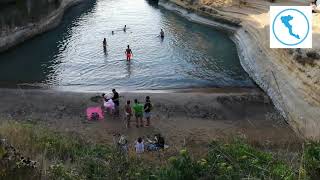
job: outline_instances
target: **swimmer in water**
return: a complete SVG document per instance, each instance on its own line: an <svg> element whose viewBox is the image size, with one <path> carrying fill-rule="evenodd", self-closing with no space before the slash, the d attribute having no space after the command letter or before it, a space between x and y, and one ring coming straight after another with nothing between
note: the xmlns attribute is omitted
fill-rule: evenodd
<svg viewBox="0 0 320 180"><path fill-rule="evenodd" d="M107 44L106 38L104 38L103 41L103 47L106 48Z"/></svg>
<svg viewBox="0 0 320 180"><path fill-rule="evenodd" d="M164 38L164 33L163 29L161 29L160 36L162 38Z"/></svg>
<svg viewBox="0 0 320 180"><path fill-rule="evenodd" d="M127 60L128 61L132 60L131 59L132 54L133 55L132 51L129 46L128 44L126 51L125 52Z"/></svg>
<svg viewBox="0 0 320 180"><path fill-rule="evenodd" d="M126 32L126 27L127 29L126 24L123 29L124 32Z"/></svg>

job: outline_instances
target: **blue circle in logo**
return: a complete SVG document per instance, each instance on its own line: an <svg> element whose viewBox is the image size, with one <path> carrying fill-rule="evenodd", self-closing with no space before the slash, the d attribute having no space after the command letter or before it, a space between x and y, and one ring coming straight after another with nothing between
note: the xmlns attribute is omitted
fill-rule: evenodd
<svg viewBox="0 0 320 180"><path fill-rule="evenodd" d="M281 43L288 46L293 46L297 45L301 43L306 39L308 35L310 30L309 25L310 27L308 19L304 13L296 9L286 9L278 13L276 17L274 18L272 27L273 29L273 33L277 40ZM295 11L301 14L305 19L307 23L307 32L304 38L300 41L298 43L290 44L284 42L279 39L275 32L275 22L279 16L281 14L287 11Z"/></svg>

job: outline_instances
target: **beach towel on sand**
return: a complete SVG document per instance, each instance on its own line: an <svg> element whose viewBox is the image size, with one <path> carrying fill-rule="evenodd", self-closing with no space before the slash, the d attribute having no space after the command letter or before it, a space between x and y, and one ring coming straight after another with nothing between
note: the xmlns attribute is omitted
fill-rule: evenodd
<svg viewBox="0 0 320 180"><path fill-rule="evenodd" d="M87 117L87 118L89 121L94 120L99 120L104 119L104 117L101 107L88 107L86 111Z"/></svg>

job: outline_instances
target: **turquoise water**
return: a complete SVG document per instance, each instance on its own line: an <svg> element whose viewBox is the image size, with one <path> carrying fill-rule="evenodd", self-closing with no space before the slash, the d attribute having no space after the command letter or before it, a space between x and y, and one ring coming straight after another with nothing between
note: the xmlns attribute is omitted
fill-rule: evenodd
<svg viewBox="0 0 320 180"><path fill-rule="evenodd" d="M60 26L53 30L36 37L9 51L0 55L0 84L26 84L32 86L49 86L54 89L77 91L99 91L114 88L130 90L143 89L158 89L204 87L250 87L254 85L240 65L235 45L230 39L228 34L203 25L189 22L185 19L171 12L150 4L144 0L97 0L79 5L72 8L66 13ZM126 62L124 52L128 43L131 47L134 55L131 62ZM105 53L102 46L103 38L107 39L108 47ZM165 30L165 37L162 41L158 36L161 28ZM128 30L123 33L122 28L126 23ZM110 34L113 29L114 35Z"/></svg>

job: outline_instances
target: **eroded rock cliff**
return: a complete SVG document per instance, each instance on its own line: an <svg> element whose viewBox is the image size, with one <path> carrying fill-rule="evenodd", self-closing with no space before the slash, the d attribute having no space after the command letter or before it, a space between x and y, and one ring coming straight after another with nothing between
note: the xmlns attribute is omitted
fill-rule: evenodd
<svg viewBox="0 0 320 180"><path fill-rule="evenodd" d="M313 49L273 49L269 48L269 15L268 13L270 5L309 5L308 1L288 0L284 0L280 2L273 2L262 0L170 0L168 1L185 9L190 13L194 12L198 14L209 16L215 20L231 22L233 24L237 24L241 27L233 31L233 38L237 45L242 66L255 81L270 97L276 106L297 133L307 138L320 138L320 21L320 14L313 14Z"/></svg>
<svg viewBox="0 0 320 180"><path fill-rule="evenodd" d="M26 40L31 38L36 35L46 31L58 25L66 9L71 6L83 0L32 0L18 1L2 0L0 8L0 52L7 50L12 47Z"/></svg>

